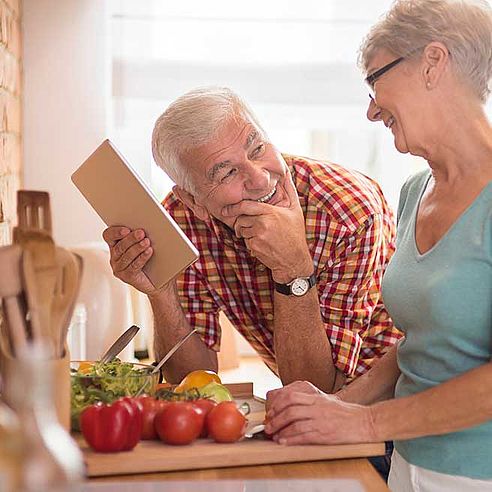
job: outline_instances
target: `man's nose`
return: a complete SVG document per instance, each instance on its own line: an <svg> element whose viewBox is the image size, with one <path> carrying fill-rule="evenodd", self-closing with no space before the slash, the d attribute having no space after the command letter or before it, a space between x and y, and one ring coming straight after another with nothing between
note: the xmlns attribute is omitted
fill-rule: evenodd
<svg viewBox="0 0 492 492"><path fill-rule="evenodd" d="M380 120L381 118L381 109L377 105L375 99L371 96L370 99L366 115L369 120L375 122Z"/></svg>
<svg viewBox="0 0 492 492"><path fill-rule="evenodd" d="M265 190L266 187L268 187L270 179L270 175L268 171L262 167L257 164L250 164L248 169L246 182L245 185L247 189L254 190Z"/></svg>

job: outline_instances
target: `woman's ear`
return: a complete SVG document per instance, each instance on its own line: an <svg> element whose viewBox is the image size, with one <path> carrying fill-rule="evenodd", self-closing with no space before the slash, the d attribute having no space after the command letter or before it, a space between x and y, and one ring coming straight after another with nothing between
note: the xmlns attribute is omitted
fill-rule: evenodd
<svg viewBox="0 0 492 492"><path fill-rule="evenodd" d="M430 90L436 87L444 72L448 64L449 58L449 52L446 46L439 42L430 42L425 48L423 54L423 61L424 61L422 74L424 78L424 82L427 89Z"/></svg>
<svg viewBox="0 0 492 492"><path fill-rule="evenodd" d="M173 192L180 201L186 206L191 209L196 216L201 220L205 220L209 218L209 214L206 208L202 205L196 202L195 198L192 194L176 185L173 188Z"/></svg>

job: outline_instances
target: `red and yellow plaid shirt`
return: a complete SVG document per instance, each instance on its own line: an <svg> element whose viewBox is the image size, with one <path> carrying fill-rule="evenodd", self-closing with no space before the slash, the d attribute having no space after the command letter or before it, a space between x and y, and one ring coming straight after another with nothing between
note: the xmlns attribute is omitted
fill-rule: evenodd
<svg viewBox="0 0 492 492"><path fill-rule="evenodd" d="M335 366L351 378L366 372L373 362L400 338L401 334L394 326L382 303L380 290L383 273L394 250L394 227L392 214L378 185L362 174L331 164L290 156L283 156L292 173L305 219L306 237L315 268L321 313L332 348ZM273 344L274 288L270 271L248 252L243 239L236 238L233 231L216 219L200 220L171 193L162 203L200 252L200 258L178 278L178 289L185 314L192 327L198 328L205 343L214 350L219 350L221 334L218 315L221 309L237 330L243 335L271 369L278 374Z"/></svg>

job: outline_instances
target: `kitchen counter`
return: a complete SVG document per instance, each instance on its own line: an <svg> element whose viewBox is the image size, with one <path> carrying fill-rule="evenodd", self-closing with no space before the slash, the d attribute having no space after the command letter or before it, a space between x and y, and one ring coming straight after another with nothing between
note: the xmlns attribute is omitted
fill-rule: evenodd
<svg viewBox="0 0 492 492"><path fill-rule="evenodd" d="M282 491L297 492L319 491L328 492L385 492L389 490L382 479L365 458L324 461L226 468L131 475L112 477L100 477L91 479L86 482L82 492L126 492L138 488L139 492L175 491L184 492L203 492L207 491L228 492L278 492Z"/></svg>

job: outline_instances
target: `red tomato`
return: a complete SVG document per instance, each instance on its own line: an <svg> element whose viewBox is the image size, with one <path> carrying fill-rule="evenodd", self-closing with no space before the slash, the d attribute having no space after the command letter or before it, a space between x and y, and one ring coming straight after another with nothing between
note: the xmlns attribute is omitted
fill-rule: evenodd
<svg viewBox="0 0 492 492"><path fill-rule="evenodd" d="M142 431L141 438L145 440L158 439L157 433L155 429L154 422L156 414L165 408L169 403L168 401L158 400L150 396L143 396L138 398L138 400L142 406L143 418L143 427Z"/></svg>
<svg viewBox="0 0 492 492"><path fill-rule="evenodd" d="M204 398L202 399L198 399L191 402L194 407L199 409L203 411L205 420L202 431L199 437L207 437L208 433L206 422L206 417L211 410L216 406L216 402L210 399Z"/></svg>
<svg viewBox="0 0 492 492"><path fill-rule="evenodd" d="M224 443L229 443L234 442L241 438L244 434L246 429L247 421L245 417L233 401L226 401L218 404L211 410L207 416L206 423L209 436L217 442Z"/></svg>
<svg viewBox="0 0 492 492"><path fill-rule="evenodd" d="M194 408L191 403L181 401L179 402L171 402L161 411L157 413L154 422L155 428L160 439L168 444L179 445L189 444L199 436L202 430L204 422L204 414L201 410Z"/></svg>

